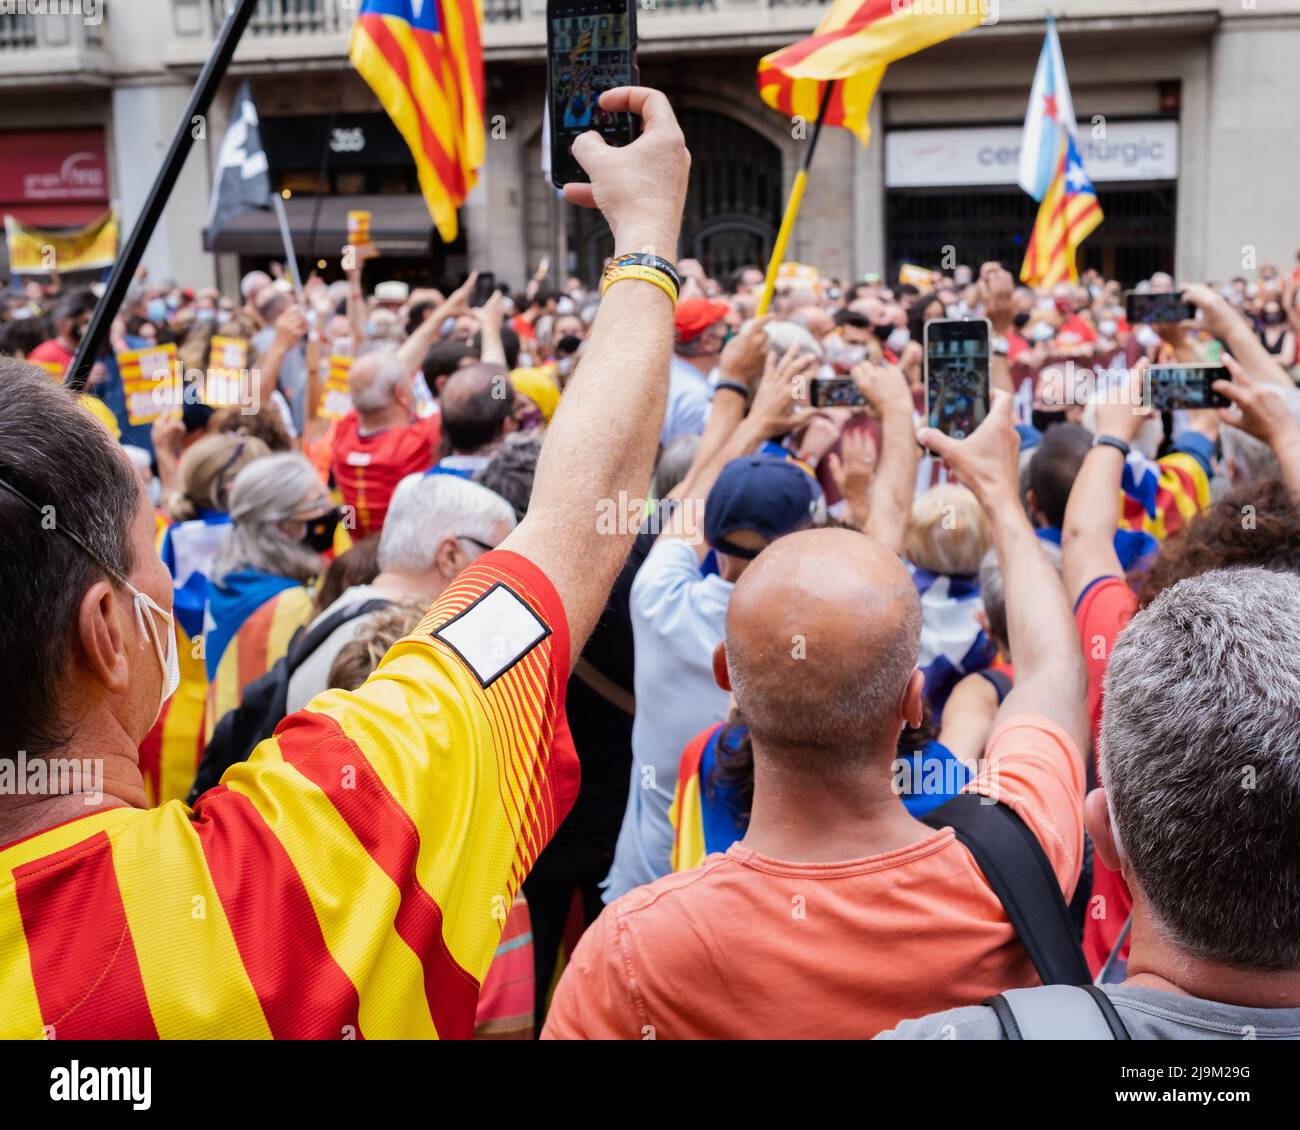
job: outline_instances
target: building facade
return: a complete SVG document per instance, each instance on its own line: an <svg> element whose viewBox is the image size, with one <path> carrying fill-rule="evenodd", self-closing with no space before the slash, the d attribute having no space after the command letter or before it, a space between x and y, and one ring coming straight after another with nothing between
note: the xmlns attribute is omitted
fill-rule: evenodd
<svg viewBox="0 0 1300 1130"><path fill-rule="evenodd" d="M542 173L545 0L484 0L488 141L479 183L461 211L461 236L447 247L432 233L403 144L345 57L357 0L261 0L208 121L192 124L199 137L144 260L155 277L230 287L242 269L281 256L275 227L258 215L217 238L215 256L203 246L212 171L234 89L245 78L254 86L276 182L291 193L288 208L300 258L336 273L349 209L369 209L382 257L367 268L378 277L453 278L473 266L518 287L547 256L553 273L593 277L610 245L600 218L562 203ZM1300 164L1287 130L1300 93L1300 0L1147 0L1139 7L1114 0L1067 0L1051 7L1057 18L1087 166L1099 190L1106 221L1085 245L1085 261L1130 281L1161 268L1187 279L1227 279L1268 260L1289 264L1300 243L1300 218L1286 191ZM1049 6L1044 0L1000 0L987 25L890 67L873 109L870 146L834 128L823 134L789 255L841 278L894 271L901 260L939 267L997 257L1017 263L1035 208L1015 184L1020 129ZM22 11L22 0L0 0L0 210L46 226L75 226L116 205L128 230L138 215L224 12L223 0L44 0L42 11ZM826 9L815 0L639 0L639 62L643 82L665 89L681 117L694 160L680 255L700 258L714 275L766 258L809 130L762 105L753 80L759 57L810 32Z"/></svg>

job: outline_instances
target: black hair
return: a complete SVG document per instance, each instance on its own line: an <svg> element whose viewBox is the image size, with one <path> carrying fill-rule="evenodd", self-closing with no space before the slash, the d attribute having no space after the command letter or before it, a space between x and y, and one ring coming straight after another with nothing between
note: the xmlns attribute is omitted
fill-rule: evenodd
<svg viewBox="0 0 1300 1130"><path fill-rule="evenodd" d="M35 366L0 357L0 482L0 535L0 639L0 715L6 720L4 757L20 751L42 756L68 743L73 725L60 717L59 690L66 678L67 659L83 595L89 586L107 576L119 584L133 568L129 532L140 502L140 489L133 470L103 426L79 406L71 393Z"/></svg>
<svg viewBox="0 0 1300 1130"><path fill-rule="evenodd" d="M1029 461L1027 487L1034 492L1037 507L1050 526L1060 528L1063 524L1066 507L1074 481L1092 444L1092 434L1079 424L1064 423L1049 428Z"/></svg>

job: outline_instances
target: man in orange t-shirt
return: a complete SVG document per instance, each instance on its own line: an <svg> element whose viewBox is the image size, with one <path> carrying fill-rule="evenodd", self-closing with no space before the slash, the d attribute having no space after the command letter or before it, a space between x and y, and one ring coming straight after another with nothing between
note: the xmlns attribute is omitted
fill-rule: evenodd
<svg viewBox="0 0 1300 1130"><path fill-rule="evenodd" d="M923 676L916 669L921 615L915 588L898 557L870 538L845 530L814 530L788 535L765 550L735 586L714 667L719 684L733 692L751 733L754 769L752 815L743 841L699 867L638 888L609 906L583 937L557 989L543 1035L552 1038L864 1038L917 1014L1037 982L1037 976L997 897L951 829L935 831L906 813L891 770L902 726L921 724ZM926 429L917 438L947 462L985 507L1005 581L1009 641L1017 663L1017 683L1002 705L980 772L968 788L1007 803L1036 835L1068 899L1077 880L1082 856L1086 677L1065 594L1017 500L1017 443L1008 395L996 392L993 410L974 435L960 443Z"/></svg>

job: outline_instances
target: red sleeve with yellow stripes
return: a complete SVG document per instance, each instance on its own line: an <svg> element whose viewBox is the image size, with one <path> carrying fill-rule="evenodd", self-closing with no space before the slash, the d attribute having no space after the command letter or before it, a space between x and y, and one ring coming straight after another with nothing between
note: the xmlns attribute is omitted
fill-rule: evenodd
<svg viewBox="0 0 1300 1130"><path fill-rule="evenodd" d="M0 1035L28 1035L52 1026L61 1038L131 1036L350 1038L472 1036L478 994L518 886L576 797L579 768L563 711L569 664L568 628L558 596L540 569L513 553L495 550L464 571L358 692L328 692L288 719L191 812L175 801L150 810L117 809L58 827L0 853Z"/></svg>

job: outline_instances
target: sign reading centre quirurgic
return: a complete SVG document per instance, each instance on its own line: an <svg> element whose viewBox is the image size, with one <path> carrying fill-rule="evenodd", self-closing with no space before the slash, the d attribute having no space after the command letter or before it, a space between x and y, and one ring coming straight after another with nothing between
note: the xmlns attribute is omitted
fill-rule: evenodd
<svg viewBox="0 0 1300 1130"><path fill-rule="evenodd" d="M887 188L993 185L1016 185L1023 127L1014 126L937 129L893 130L885 138L885 183ZM1093 137L1093 126L1085 119L1080 119L1078 141L1085 167L1094 182L1177 180L1179 164L1179 123L1169 120L1106 122L1104 137Z"/></svg>

